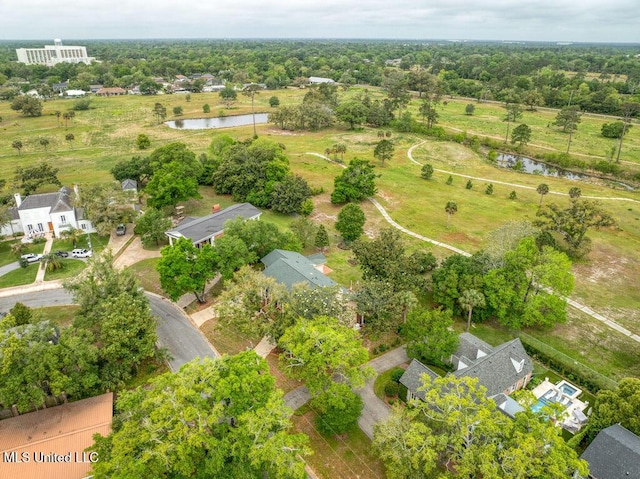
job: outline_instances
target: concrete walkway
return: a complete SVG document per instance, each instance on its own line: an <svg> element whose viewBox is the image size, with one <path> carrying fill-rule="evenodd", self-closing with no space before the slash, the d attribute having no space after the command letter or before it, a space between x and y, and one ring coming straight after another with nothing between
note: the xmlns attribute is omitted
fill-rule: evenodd
<svg viewBox="0 0 640 479"><path fill-rule="evenodd" d="M276 346L267 336L264 336L256 346L254 350L260 357L266 358Z"/></svg>
<svg viewBox="0 0 640 479"><path fill-rule="evenodd" d="M20 268L20 265L18 261L11 263L0 267L0 276L2 276L12 271L16 270Z"/></svg>
<svg viewBox="0 0 640 479"><path fill-rule="evenodd" d="M35 282L40 283L44 281L46 270L46 261L39 261L39 268L36 277ZM51 251L53 242L53 235L50 233L46 233L46 241L42 255L44 256L48 255Z"/></svg>
<svg viewBox="0 0 640 479"><path fill-rule="evenodd" d="M114 266L119 269L125 268L145 259L160 257L161 255L160 250L145 250L139 237L136 237L122 252L114 261ZM114 256L125 246L126 242L127 241L121 242L120 238L129 238L131 236L115 237L119 239L113 239L114 235L111 236L108 246L111 249Z"/></svg>

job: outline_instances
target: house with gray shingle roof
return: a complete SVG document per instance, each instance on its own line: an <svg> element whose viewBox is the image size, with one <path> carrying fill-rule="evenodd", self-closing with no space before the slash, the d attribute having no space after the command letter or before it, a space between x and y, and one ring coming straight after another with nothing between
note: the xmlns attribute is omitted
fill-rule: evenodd
<svg viewBox="0 0 640 479"><path fill-rule="evenodd" d="M460 345L452 357L452 364L458 369L453 373L456 377L465 376L478 378L479 384L487 388L487 396L491 397L497 394L503 393L507 395L526 386L531 378L533 370L533 365L522 345L519 338L502 344L494 348L469 333L462 333L460 337Z"/></svg>
<svg viewBox="0 0 640 479"><path fill-rule="evenodd" d="M458 349L450 359L456 371L449 373L459 378L463 376L477 378L478 384L484 386L487 390L486 396L495 398L499 395L507 396L514 391L525 387L531 378L534 367L518 337L495 348L469 333L461 333ZM417 364L412 371L420 370L420 374L416 376L414 372L410 372L412 363L400 380L408 389L407 398L424 398L424 394L417 391L423 382L413 380L410 376L421 377L422 373L426 373L432 377L433 372L414 359ZM505 406L510 411L502 410L507 414L514 408L510 404ZM405 375L409 376L404 380Z"/></svg>
<svg viewBox="0 0 640 479"><path fill-rule="evenodd" d="M96 232L90 221L84 218L84 209L73 207L72 192L69 188L63 187L57 192L29 195L23 199L17 192L14 196L21 229L27 237L50 232L59 237L62 231L74 229L78 229L87 232Z"/></svg>
<svg viewBox="0 0 640 479"><path fill-rule="evenodd" d="M297 283L307 283L312 288L316 287L335 286L337 283L323 273L323 264L327 259L317 257L313 260L295 252L284 250L274 250L260 260L265 266L264 275L272 277L290 289Z"/></svg>
<svg viewBox="0 0 640 479"><path fill-rule="evenodd" d="M407 388L407 401L414 399L425 400L425 391L418 390L423 386L423 376L427 374L432 380L440 376L416 359L413 359L408 367L400 378L399 383L403 385Z"/></svg>
<svg viewBox="0 0 640 479"><path fill-rule="evenodd" d="M215 238L223 234L225 222L231 220L238 218L249 220L259 219L262 213L261 211L249 203L244 203L240 204L236 204L203 217L187 217L170 230L164 233L169 239L171 246L175 240L182 238L189 238L195 246L198 246L207 243L213 244Z"/></svg>
<svg viewBox="0 0 640 479"><path fill-rule="evenodd" d="M600 431L596 437L580 457L589 463L589 477L596 479L640 479L640 437L620 425L616 424Z"/></svg>

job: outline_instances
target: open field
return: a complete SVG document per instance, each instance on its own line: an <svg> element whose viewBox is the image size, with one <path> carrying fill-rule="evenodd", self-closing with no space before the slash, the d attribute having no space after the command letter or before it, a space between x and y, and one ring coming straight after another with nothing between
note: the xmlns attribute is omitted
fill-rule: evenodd
<svg viewBox="0 0 640 479"><path fill-rule="evenodd" d="M448 174L436 172L431 181L419 178L420 167L407 159L408 148L425 140L417 135L395 133L392 137L396 147L395 156L377 171L380 175L376 198L399 224L425 236L474 252L486 246L488 233L508 220L533 220L540 198L533 188L544 181L552 191L543 201L567 204L568 198L553 193L565 193L573 186L580 186L584 195L627 198L640 201L640 193L607 187L599 181L587 182L536 176L497 168L473 151L456 143L429 140L413 150L413 156L419 163L428 162L438 169L486 179L473 181L473 190L465 190L466 178L454 175L453 185L445 185ZM94 99L91 110L78 112L67 128L53 114L56 110L65 111L72 105L70 101L57 100L46 102L43 117L24 118L0 102L0 114L4 119L0 127L0 177L10 180L17 165L27 166L46 159L60 169L59 177L64 184L103 181L111 178L109 170L118 161L149 152L135 149L135 138L139 132L150 136L153 149L172 141L183 141L198 154L203 153L214 136L225 133L242 140L252 135L251 126L224 130L179 131L158 124L151 111L155 102L163 103L169 112L178 104L184 108L183 118L218 116L223 106L215 94L193 94L191 102L178 95L147 97L121 97ZM640 331L640 289L636 286L640 273L640 203L602 200L617 220L620 228L591 232L593 250L587 258L575 264L576 286L573 297L636 332ZM327 225L332 244L327 254L334 279L347 286L360 277L359 269L349 264L351 252L335 247L339 239L333 225L340 208L329 203L334 177L342 170L339 166L307 153L322 153L337 142L347 144L346 162L355 156L373 160L373 150L378 139L376 130L367 128L351 131L339 127L317 132L284 132L270 125L258 125L258 134L285 145L293 172L304 177L312 187L323 187L325 192L313 198L316 208L311 218ZM584 360L597 369L618 379L627 372L638 374L638 347L597 323L573 319L577 313L572 311L572 321L551 332L540 333L544 340L585 355ZM440 125L447 129L503 139L506 129L500 104L473 102L467 99L448 99L440 108ZM534 131L528 153L566 150L567 135L550 125L557 112L542 109L537 112L525 112L521 121L530 125ZM613 142L598 135L602 124L614 118L584 115L572 143L571 153L601 158ZM203 199L187 204L187 214L198 215L210 212L213 204L230 205L230 197L215 195L210 188L201 188ZM275 93L283 105L300 102L305 90L289 89L262 93L256 97L256 111L269 111L268 98ZM621 158L640 165L640 126L636 125L626 137ZM132 267L145 287L157 289L156 260L148 260ZM378 211L367 201L361 204L367 215L365 233L370 237L387 225ZM440 259L450 254L445 250L405 236L409 248L431 251ZM224 110L225 114L250 113L250 104L247 98L240 97L231 110ZM292 217L266 212L262 218L285 227ZM458 213L447 222L444 206L450 199L458 203ZM510 186L494 183L494 195L485 195L486 184L495 180L519 186ZM37 144L41 135L50 138L51 144L46 152ZM26 144L20 155L10 146L15 138ZM473 117L463 114L466 103L475 103L476 109ZM362 92L363 88L352 88L343 95L352 96ZM204 102L212 106L210 115L201 114ZM76 136L72 144L63 139L68 131ZM410 108L417 115L418 100L414 100ZM517 191L517 200L508 200L511 190ZM370 88L373 97L383 95L378 89ZM238 348L230 344L229 351Z"/></svg>

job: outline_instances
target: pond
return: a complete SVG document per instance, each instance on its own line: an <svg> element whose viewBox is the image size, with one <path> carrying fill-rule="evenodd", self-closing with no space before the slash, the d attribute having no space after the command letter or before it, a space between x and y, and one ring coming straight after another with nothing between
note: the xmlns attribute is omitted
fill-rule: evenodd
<svg viewBox="0 0 640 479"><path fill-rule="evenodd" d="M226 128L249 125L253 125L253 115L248 114L244 115L240 115L212 118L188 119L183 119L168 121L164 123L171 128L176 129L194 130L203 129L209 129ZM263 124L268 122L268 113L255 113L255 120L256 124Z"/></svg>
<svg viewBox="0 0 640 479"><path fill-rule="evenodd" d="M527 173L534 174L539 174L543 176L548 176L579 180L584 179L590 179L589 175L572 172L547 165L543 162L537 161L527 157L503 153L498 155L496 159L497 164L500 166Z"/></svg>
<svg viewBox="0 0 640 479"><path fill-rule="evenodd" d="M531 174L536 174L549 177L556 177L577 180L592 180L596 177L587 174L577 173L551 166L539 161L527 157L503 153L496 157L496 162L499 166ZM614 181L612 183L623 187L628 190L634 190L635 188L622 182Z"/></svg>

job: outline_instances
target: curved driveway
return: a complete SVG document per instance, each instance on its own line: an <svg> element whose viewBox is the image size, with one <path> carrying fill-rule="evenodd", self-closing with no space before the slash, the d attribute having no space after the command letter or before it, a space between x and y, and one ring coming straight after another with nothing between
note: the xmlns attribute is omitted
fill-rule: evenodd
<svg viewBox="0 0 640 479"><path fill-rule="evenodd" d="M157 328L158 342L161 347L167 348L172 358L169 362L170 370L177 371L184 364L198 357L217 357L216 353L210 344L203 335L191 322L184 312L174 304L162 297L146 292L152 312L158 317ZM7 311L12 308L15 303L20 302L31 307L61 306L73 304L73 296L61 287L60 288L34 292L20 293L0 298L0 311Z"/></svg>

